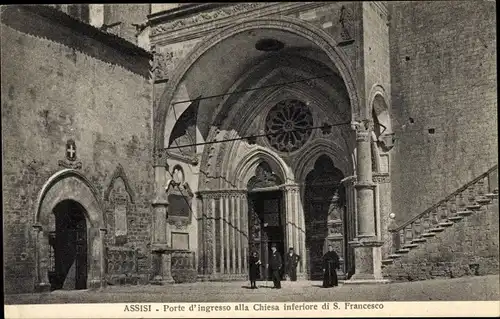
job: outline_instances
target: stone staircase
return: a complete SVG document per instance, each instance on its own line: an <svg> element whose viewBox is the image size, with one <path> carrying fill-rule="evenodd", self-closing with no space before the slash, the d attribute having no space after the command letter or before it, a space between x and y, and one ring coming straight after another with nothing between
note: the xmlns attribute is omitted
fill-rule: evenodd
<svg viewBox="0 0 500 319"><path fill-rule="evenodd" d="M470 238L475 237L475 232L488 231L483 229L485 224L498 224L498 164L490 169L426 210L400 225L389 230L392 235L392 244L390 253L382 262L384 276L394 280L418 280L423 279L422 272L434 273L439 276L443 268L451 269L457 258L452 254L456 254L465 258L474 259L475 249ZM491 236L496 236L496 241L486 235L477 234L490 246L498 245L498 228L490 230ZM443 246L462 240L471 247L466 247L465 243L457 243L458 248L448 247ZM474 262L465 262L471 267L480 267ZM490 212L487 218L484 212ZM469 232L469 236L464 236L465 232ZM470 227L471 224L478 227ZM412 277L415 273L421 273ZM439 256L441 254L449 257ZM439 267L441 271L437 271Z"/></svg>

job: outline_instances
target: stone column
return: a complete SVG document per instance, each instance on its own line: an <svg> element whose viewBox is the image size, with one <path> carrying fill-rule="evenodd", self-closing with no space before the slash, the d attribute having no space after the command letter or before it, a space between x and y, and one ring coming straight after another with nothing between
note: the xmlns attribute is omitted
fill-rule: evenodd
<svg viewBox="0 0 500 319"><path fill-rule="evenodd" d="M224 202L224 197L220 195L219 202L219 225L220 229L219 233L220 249L220 273L222 276L225 272L225 238L224 215L225 210L224 207L225 207Z"/></svg>
<svg viewBox="0 0 500 319"><path fill-rule="evenodd" d="M207 227L210 226L210 232L207 231L207 234L211 235L209 240L208 243L211 243L212 255L211 261L212 263L212 270L211 275L215 276L217 271L216 264L216 257L217 259L216 250L216 230L215 211L216 207L215 198L212 196L209 197L210 213L209 218L207 221Z"/></svg>
<svg viewBox="0 0 500 319"><path fill-rule="evenodd" d="M35 291L40 292L49 292L51 287L50 282L48 276L48 244L49 246L48 237L48 233L44 233L41 225L34 225L33 227L35 242L35 260L36 266Z"/></svg>
<svg viewBox="0 0 500 319"><path fill-rule="evenodd" d="M237 227L236 234L236 256L237 264L236 262L237 272L238 274L242 274L244 273L244 269L242 267L242 235L241 237L242 232L241 211L241 198L242 198L241 194L237 194L236 198L235 199L235 221L236 219L235 227Z"/></svg>
<svg viewBox="0 0 500 319"><path fill-rule="evenodd" d="M201 212L199 211L199 217L201 221L201 229L198 230L200 234L198 252L199 257L202 261L200 266L203 276L203 280L208 280L214 276L216 272L216 258L215 229L216 225L215 220L215 199L213 193L204 191L198 192L202 200L202 207Z"/></svg>
<svg viewBox="0 0 500 319"><path fill-rule="evenodd" d="M105 241L105 237L107 233L107 229L103 228L99 228L99 241L101 253L100 264L100 272L101 288L103 288L107 286L106 277L106 264L105 260L106 252Z"/></svg>
<svg viewBox="0 0 500 319"><path fill-rule="evenodd" d="M305 224L303 218L303 209L300 194L300 187L296 184L291 185L286 185L284 188L284 194L286 201L285 214L286 212L286 234L287 244L286 251L289 247L293 247L295 252L302 258L297 268L297 274L298 278L303 279L305 278L304 263L306 259L305 242Z"/></svg>
<svg viewBox="0 0 500 319"><path fill-rule="evenodd" d="M152 201L153 211L153 223L154 227L153 234L152 252L155 256L157 262L154 277L151 283L160 285L173 283L174 281L171 274L171 254L169 242L170 240L167 229L168 225L167 220L168 217L167 213L168 203L166 189L167 184L166 175L167 166L165 161L157 161L155 164L155 191L156 195Z"/></svg>
<svg viewBox="0 0 500 319"><path fill-rule="evenodd" d="M230 208L231 224L232 224L231 229L231 243L232 241L231 250L231 255L232 261L231 265L233 274L237 274L238 273L236 261L236 251L238 247L237 234L237 229L238 231L236 220L237 213L236 200L237 199L236 194L231 195L230 204L231 210Z"/></svg>
<svg viewBox="0 0 500 319"><path fill-rule="evenodd" d="M240 198L241 206L241 210L240 215L242 223L241 232L241 243L243 266L243 273L246 274L248 270L248 264L247 266L248 256L248 239L249 234L248 215L248 204L247 193L243 191Z"/></svg>
<svg viewBox="0 0 500 319"><path fill-rule="evenodd" d="M229 199L230 199L228 194L225 194L224 199L224 209L225 213L224 222L225 229L224 232L225 234L224 238L225 242L225 273L229 274L231 273L230 256L230 245L232 244L230 241L230 235L229 228L230 218L229 203Z"/></svg>
<svg viewBox="0 0 500 319"><path fill-rule="evenodd" d="M307 279L308 275L307 274L307 260L308 258L306 244L306 231L305 218L303 206L304 200L303 201L304 196L304 192L298 191L298 212L297 210L298 217L298 241L300 246L300 250L301 261L299 266L298 275L299 278Z"/></svg>
<svg viewBox="0 0 500 319"><path fill-rule="evenodd" d="M294 226L293 216L292 191L293 186L288 185L284 187L285 205L285 235L286 243L285 250L282 254L286 254L289 247L293 246L293 236L292 234Z"/></svg>
<svg viewBox="0 0 500 319"><path fill-rule="evenodd" d="M355 240L348 243L353 246L355 251L355 273L350 280L345 281L346 284L351 283L378 283L383 282L381 274L381 261L379 257L379 250L383 243L378 237L376 233L375 222L374 199L374 186L372 174L371 159L371 127L363 125L355 126L356 130L356 149L357 171L357 181L355 186L357 197L357 222L358 228Z"/></svg>

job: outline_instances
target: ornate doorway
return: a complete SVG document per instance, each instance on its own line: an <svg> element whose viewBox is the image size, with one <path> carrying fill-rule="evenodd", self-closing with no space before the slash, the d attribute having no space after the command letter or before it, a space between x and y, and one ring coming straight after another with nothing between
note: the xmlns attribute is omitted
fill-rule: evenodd
<svg viewBox="0 0 500 319"><path fill-rule="evenodd" d="M284 199L283 192L277 187L282 183L279 177L273 173L270 167L265 161L257 166L255 176L251 178L248 184L249 240L249 244L250 254L254 251L258 253L263 265L261 269L261 280L271 279L270 272L266 270L265 266L269 263L269 258L271 251L271 246L276 245L278 253L283 257L285 250L285 232L283 202Z"/></svg>
<svg viewBox="0 0 500 319"><path fill-rule="evenodd" d="M70 290L87 288L87 260L88 256L87 251L87 223L84 212L84 208L77 202L70 200L65 200L56 205L53 211L55 218L55 231L51 233L49 237L50 251L49 257L50 261L49 274L49 279L52 290L61 289Z"/></svg>
<svg viewBox="0 0 500 319"><path fill-rule="evenodd" d="M332 245L341 259L342 266L339 274L339 278L344 278L347 269L344 261L346 256L347 247L346 232L344 222L346 220L345 197L345 191L340 182L343 177L342 172L336 168L329 157L322 155L317 160L312 171L306 176L305 195L305 205L306 243L308 258L307 268L310 280L321 280L323 275L322 255L327 251L328 245Z"/></svg>

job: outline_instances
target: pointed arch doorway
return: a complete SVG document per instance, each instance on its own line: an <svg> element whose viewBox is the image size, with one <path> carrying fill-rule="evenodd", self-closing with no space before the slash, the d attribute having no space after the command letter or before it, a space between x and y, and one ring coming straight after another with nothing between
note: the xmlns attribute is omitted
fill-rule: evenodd
<svg viewBox="0 0 500 319"><path fill-rule="evenodd" d="M49 281L52 290L65 289L63 290L87 289L88 265L87 223L86 216L86 212L83 206L74 200L63 200L56 205L52 211L55 224L55 231L50 232L49 242L50 248L50 256Z"/></svg>
<svg viewBox="0 0 500 319"><path fill-rule="evenodd" d="M305 203L304 207L306 230L307 264L306 266L309 280L322 280L323 272L322 257L327 250L329 245L332 245L341 259L342 264L339 273L339 278L344 279L349 270L352 265L345 261L350 260L350 251L348 245L348 240L349 228L353 226L348 224L347 220L346 199L346 193L341 181L344 177L343 173L336 167L331 159L325 155L321 155L315 162L313 170L307 174L305 182Z"/></svg>
<svg viewBox="0 0 500 319"><path fill-rule="evenodd" d="M261 280L271 280L271 273L264 268L269 262L269 257L271 253L271 247L275 245L279 254L283 256L285 252L285 222L284 199L283 192L280 187L282 181L280 177L273 172L271 167L267 162L263 161L257 167L254 175L249 181L247 185L248 193L248 210L249 232L249 253L256 252L258 253L263 264L261 271ZM282 272L284 271L284 267L282 267Z"/></svg>

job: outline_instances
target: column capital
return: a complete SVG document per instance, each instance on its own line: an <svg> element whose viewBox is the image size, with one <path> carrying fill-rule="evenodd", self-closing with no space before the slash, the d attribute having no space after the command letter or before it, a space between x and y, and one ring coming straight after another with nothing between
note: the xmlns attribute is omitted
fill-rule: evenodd
<svg viewBox="0 0 500 319"><path fill-rule="evenodd" d="M371 140L371 131L369 130L356 130L356 141L363 142L370 142Z"/></svg>
<svg viewBox="0 0 500 319"><path fill-rule="evenodd" d="M166 153L165 150L161 149L155 149L153 153L153 167L163 167L168 170L167 158L168 158Z"/></svg>
<svg viewBox="0 0 500 319"><path fill-rule="evenodd" d="M300 190L300 185L298 184L285 184L280 187L285 191L296 191Z"/></svg>
<svg viewBox="0 0 500 319"><path fill-rule="evenodd" d="M369 119L363 119L365 120L355 121L351 121L351 126L350 126L352 130L357 132L360 131L371 131L373 126L373 124L371 120Z"/></svg>

